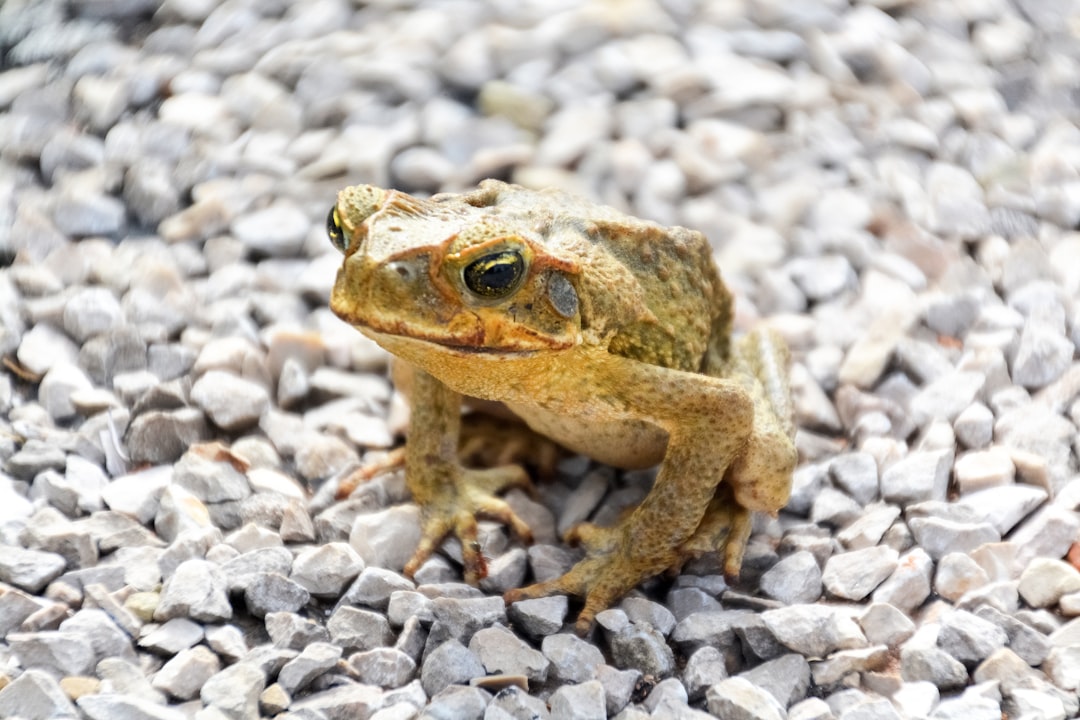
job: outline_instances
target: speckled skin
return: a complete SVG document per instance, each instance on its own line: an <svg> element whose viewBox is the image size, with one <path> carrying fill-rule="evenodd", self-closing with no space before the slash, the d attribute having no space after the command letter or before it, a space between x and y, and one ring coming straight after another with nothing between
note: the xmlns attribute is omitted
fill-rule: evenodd
<svg viewBox="0 0 1080 720"><path fill-rule="evenodd" d="M370 186L347 187L339 195L331 221L331 237L345 255L331 298L331 309L407 364L403 370L413 411L405 455L408 486L423 510L423 538L405 573L413 573L451 531L462 539L467 579L474 581L486 572L476 540L476 516L497 518L528 539L528 528L496 494L527 479L517 465L478 470L462 468L457 458L462 395L503 402L534 430L575 451L624 469L662 464L652 491L632 513L613 528L579 525L569 536L586 547L586 557L560 578L507 593L507 602L565 592L586 598L576 628L587 632L595 615L645 579L680 566L693 554L721 550L726 572L737 576L749 533L751 511L777 512L787 501L796 457L784 344L769 331L756 331L731 343L732 299L714 266L709 246L702 234L682 228L665 228L557 191L535 191L488 180L473 192L424 200ZM502 252L521 258L523 271L508 294L494 298L468 288L467 267Z"/></svg>

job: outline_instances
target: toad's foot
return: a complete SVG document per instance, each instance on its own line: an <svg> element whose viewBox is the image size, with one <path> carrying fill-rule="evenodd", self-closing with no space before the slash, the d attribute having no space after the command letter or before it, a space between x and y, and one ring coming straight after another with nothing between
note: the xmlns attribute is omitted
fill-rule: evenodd
<svg viewBox="0 0 1080 720"><path fill-rule="evenodd" d="M625 523L608 528L585 523L574 528L567 535L566 540L571 543L580 543L586 547L587 555L565 574L557 578L506 592L503 599L508 603L560 594L584 597L585 603L575 624L575 632L583 637L592 627L596 614L608 608L644 580L679 566L680 556L677 551L669 550L643 554L641 545L634 542L631 524Z"/></svg>
<svg viewBox="0 0 1080 720"><path fill-rule="evenodd" d="M414 497L421 506L421 540L415 552L404 568L404 574L410 578L434 552L448 535L453 534L461 542L465 581L474 585L487 575L487 566L477 539L477 518L496 520L509 526L514 534L527 544L533 540L530 528L497 493L512 487L531 488L528 476L520 466L510 465L487 469L469 469L454 464L440 473L449 476L437 479L429 477L423 488L423 497L418 497L420 488L413 484Z"/></svg>
<svg viewBox="0 0 1080 720"><path fill-rule="evenodd" d="M681 558L680 565L689 560L714 551L720 554L723 564L724 574L729 583L733 583L738 579L743 559L752 528L752 513L738 504L734 499L731 489L726 483L719 487L694 535L679 548Z"/></svg>

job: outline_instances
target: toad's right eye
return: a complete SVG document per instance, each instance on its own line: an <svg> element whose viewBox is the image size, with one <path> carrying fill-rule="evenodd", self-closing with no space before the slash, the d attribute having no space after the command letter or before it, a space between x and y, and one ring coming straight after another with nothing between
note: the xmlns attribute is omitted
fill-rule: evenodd
<svg viewBox="0 0 1080 720"><path fill-rule="evenodd" d="M341 224L340 219L336 205L330 209L327 219L327 233L331 242L339 252L345 253L348 247L348 242Z"/></svg>

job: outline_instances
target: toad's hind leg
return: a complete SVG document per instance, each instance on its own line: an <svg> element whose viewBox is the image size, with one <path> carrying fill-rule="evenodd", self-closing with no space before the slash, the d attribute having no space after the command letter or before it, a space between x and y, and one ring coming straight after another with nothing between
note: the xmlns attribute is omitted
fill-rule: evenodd
<svg viewBox="0 0 1080 720"><path fill-rule="evenodd" d="M775 514L786 504L790 496L792 473L798 460L794 440L795 430L790 389L787 379L788 351L782 339L774 331L759 329L749 333L734 344L729 357L714 367L707 368L708 373L735 380L746 390L752 400L754 410L752 427L743 452L729 468L692 539L682 547L686 558L714 550L721 551L725 575L738 577L751 528L751 511L760 511Z"/></svg>

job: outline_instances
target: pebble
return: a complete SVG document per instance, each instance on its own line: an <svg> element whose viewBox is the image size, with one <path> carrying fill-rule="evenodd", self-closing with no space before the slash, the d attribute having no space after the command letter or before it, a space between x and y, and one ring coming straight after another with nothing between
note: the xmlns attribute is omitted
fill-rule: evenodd
<svg viewBox="0 0 1080 720"><path fill-rule="evenodd" d="M916 547L899 557L896 569L887 579L876 588L871 596L874 602L888 603L906 612L912 612L922 604L931 592L931 577L933 570L933 562L930 555L920 547Z"/></svg>
<svg viewBox="0 0 1080 720"><path fill-rule="evenodd" d="M822 657L835 650L860 648L866 645L865 636L852 618L845 615L838 607L812 605L797 605L765 611L760 617L779 642L794 651L804 655Z"/></svg>
<svg viewBox="0 0 1080 720"><path fill-rule="evenodd" d="M279 201L266 207L247 213L238 215L231 223L230 230L237 240L254 253L267 256L293 256L301 249L311 222L300 208L287 201Z"/></svg>
<svg viewBox="0 0 1080 720"><path fill-rule="evenodd" d="M988 621L966 611L954 610L942 617L937 644L952 657L962 662L976 664L1006 644L1008 637L1005 631Z"/></svg>
<svg viewBox="0 0 1080 720"><path fill-rule="evenodd" d="M50 582L61 574L66 566L66 562L62 556L55 553L17 547L5 547L5 551L0 554L0 580L33 594L42 590Z"/></svg>
<svg viewBox="0 0 1080 720"><path fill-rule="evenodd" d="M757 687L744 678L735 677L726 679L710 687L706 694L706 705L710 713L716 716L752 720L782 720L786 710L767 692Z"/></svg>
<svg viewBox="0 0 1080 720"><path fill-rule="evenodd" d="M583 720L594 719L601 720L608 717L605 707L605 701L604 688L598 680L590 680L579 684L564 685L554 692L548 702L553 717L570 718L577 720Z"/></svg>
<svg viewBox="0 0 1080 720"><path fill-rule="evenodd" d="M934 580L934 589L939 595L953 602L957 601L969 591L982 587L989 582L989 575L968 554L960 552L950 552L942 557L937 564Z"/></svg>
<svg viewBox="0 0 1080 720"><path fill-rule="evenodd" d="M355 672L360 682L386 688L399 688L413 680L416 674L417 664L408 654L396 648L383 647L353 654L348 658L349 665Z"/></svg>
<svg viewBox="0 0 1080 720"><path fill-rule="evenodd" d="M857 619L870 645L885 645L889 647L894 647L905 641L915 632L916 626L900 609L888 603L875 602L869 606L866 611Z"/></svg>
<svg viewBox="0 0 1080 720"><path fill-rule="evenodd" d="M237 431L246 429L256 424L262 415L270 407L270 397L265 387L252 381L243 379L223 371L212 370L207 372L191 387L191 400L202 409L214 424L226 431Z"/></svg>
<svg viewBox="0 0 1080 720"><path fill-rule="evenodd" d="M479 658L489 674L523 675L532 683L542 683L546 680L551 662L541 652L534 649L503 627L497 625L481 629L475 633L469 642L468 649Z"/></svg>
<svg viewBox="0 0 1080 720"><path fill-rule="evenodd" d="M1011 484L1015 476L1015 467L1010 455L1005 449L993 447L987 450L964 453L957 458L953 469L956 483L962 495L988 488L998 487Z"/></svg>
<svg viewBox="0 0 1080 720"><path fill-rule="evenodd" d="M451 684L466 683L473 678L482 676L486 673L480 659L457 640L449 639L427 654L421 672L421 682L426 693L430 696L434 696Z"/></svg>
<svg viewBox="0 0 1080 720"><path fill-rule="evenodd" d="M843 599L858 601L866 597L897 568L899 553L892 548L884 546L876 546L834 555L828 560L822 573L822 582L830 594Z"/></svg>
<svg viewBox="0 0 1080 720"><path fill-rule="evenodd" d="M770 597L789 605L811 603L820 597L822 590L822 572L814 555L806 551L800 551L787 556L763 574L759 582L761 590Z"/></svg>
<svg viewBox="0 0 1080 720"><path fill-rule="evenodd" d="M383 615L374 612L341 605L326 622L326 628L330 634L330 639L348 652L367 651L380 646L392 645L394 637L388 621Z"/></svg>
<svg viewBox="0 0 1080 720"><path fill-rule="evenodd" d="M306 646L301 653L284 665L279 672L277 681L283 691L290 696L294 696L307 687L317 678L336 666L342 655L342 649L329 643L317 642Z"/></svg>
<svg viewBox="0 0 1080 720"><path fill-rule="evenodd" d="M201 688L206 681L220 670L220 662L215 654L205 647L200 645L180 652L173 656L155 675L152 682L154 688L167 693L173 698L184 701L197 697Z"/></svg>
<svg viewBox="0 0 1080 720"><path fill-rule="evenodd" d="M661 678L669 676L675 671L676 663L674 653L666 642L662 633L647 624L638 624L634 623L607 634L613 663L619 669L636 669L646 674Z"/></svg>
<svg viewBox="0 0 1080 720"><path fill-rule="evenodd" d="M1050 607L1056 604L1063 595L1080 591L1080 570L1066 562L1049 558L1037 557L1029 563L1020 576L1018 591L1026 603L1034 608Z"/></svg>
<svg viewBox="0 0 1080 720"><path fill-rule="evenodd" d="M756 686L768 692L784 708L805 696L810 685L811 669L806 659L799 654L789 653L763 663L742 673L738 676L751 682Z"/></svg>
<svg viewBox="0 0 1080 720"><path fill-rule="evenodd" d="M345 543L337 542L302 550L294 559L289 578L315 596L336 597L353 581L364 567L363 561L353 548Z"/></svg>
<svg viewBox="0 0 1080 720"><path fill-rule="evenodd" d="M541 643L541 649L545 657L551 662L550 677L563 682L578 683L590 680L595 667L604 662L603 656L596 647L575 636L562 633L546 636Z"/></svg>
<svg viewBox="0 0 1080 720"><path fill-rule="evenodd" d="M203 622L220 622L232 618L232 608L227 596L227 583L224 575L217 566L204 560L193 559L182 562L165 582L159 603L153 616L158 622L184 617Z"/></svg>
<svg viewBox="0 0 1080 720"><path fill-rule="evenodd" d="M882 497L885 501L902 505L925 500L945 500L951 467L953 463L953 451L947 450L916 451L886 468L881 475L881 489Z"/></svg>

